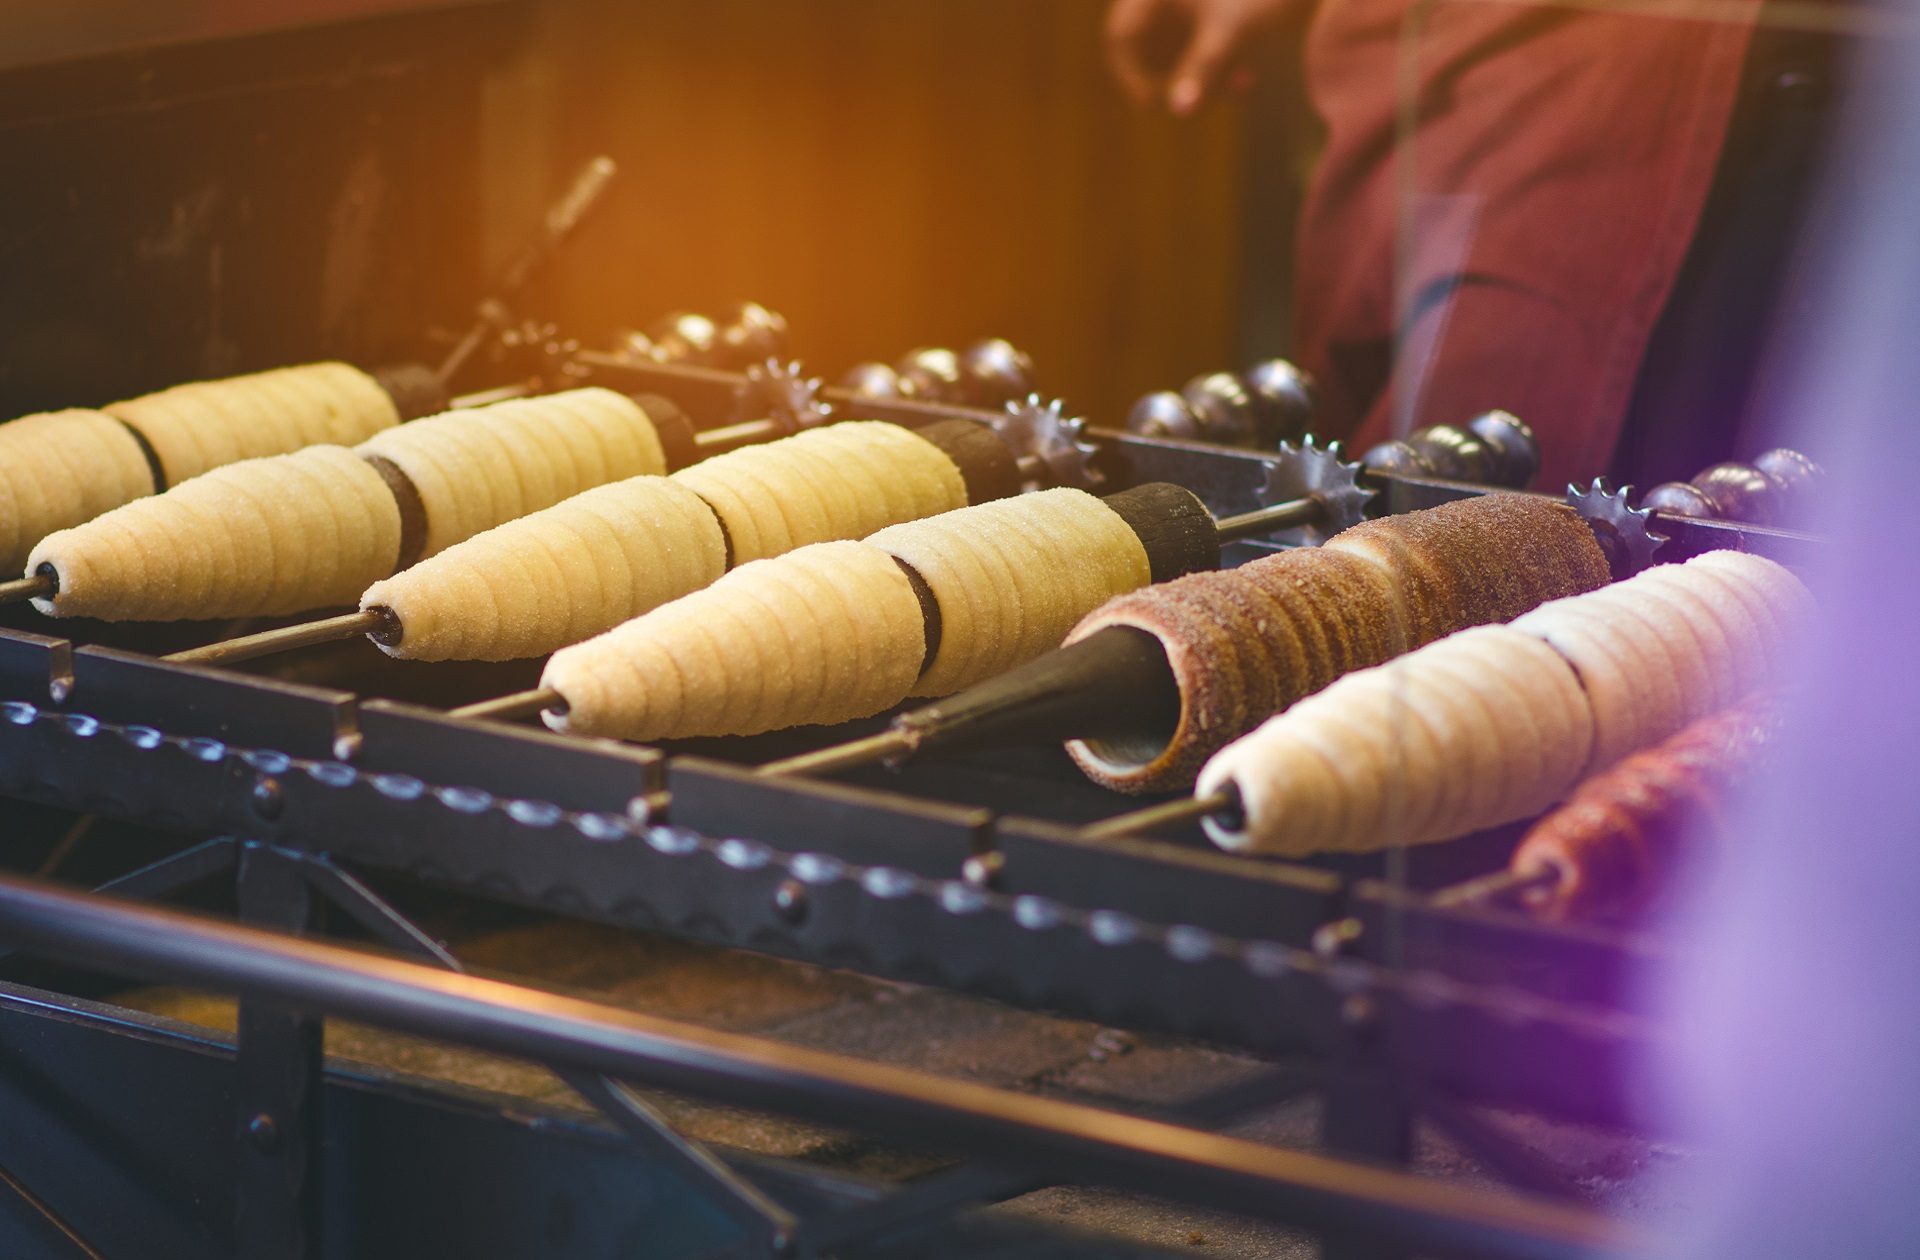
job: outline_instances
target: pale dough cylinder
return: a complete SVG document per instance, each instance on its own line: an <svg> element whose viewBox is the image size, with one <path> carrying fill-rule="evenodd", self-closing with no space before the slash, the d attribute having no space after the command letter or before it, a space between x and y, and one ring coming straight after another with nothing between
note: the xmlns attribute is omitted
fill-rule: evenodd
<svg viewBox="0 0 1920 1260"><path fill-rule="evenodd" d="M60 578L57 596L34 604L52 616L89 616L112 620L175 620L285 614L353 603L368 584L389 573L397 560L400 537L399 511L384 481L367 463L345 447L313 446L293 454L241 461L188 480L162 494L140 499L44 539L28 558L29 568L51 563Z"/></svg>
<svg viewBox="0 0 1920 1260"><path fill-rule="evenodd" d="M34 545L53 532L78 525L106 511L155 492L152 473L135 437L118 421L103 412L75 409L27 416L0 425L0 567L9 575L20 572Z"/></svg>
<svg viewBox="0 0 1920 1260"><path fill-rule="evenodd" d="M1673 695L1674 685L1656 640L1635 634L1636 625L1617 605L1596 607L1580 596L1547 604L1511 622L1513 628L1544 640L1572 666L1587 694L1597 727L1591 770L1598 771L1638 749L1663 738L1688 720Z"/></svg>
<svg viewBox="0 0 1920 1260"><path fill-rule="evenodd" d="M1761 627L1766 640L1765 658L1751 681L1756 686L1772 685L1793 674L1790 663L1782 660L1809 624L1813 610L1812 596L1802 582L1783 566L1761 556L1727 550L1706 551L1689 562L1689 567L1712 575L1736 593Z"/></svg>
<svg viewBox="0 0 1920 1260"><path fill-rule="evenodd" d="M1148 585L1151 573L1145 548L1125 521L1096 497L1076 489L1060 488L984 504L883 530L867 540L911 565L931 587L940 609L942 630L937 656L912 691L917 696L944 696L1003 672L1058 646L1079 619L1112 597Z"/></svg>
<svg viewBox="0 0 1920 1260"><path fill-rule="evenodd" d="M921 608L904 573L886 552L862 542L835 540L736 568L710 586L552 656L541 679L567 702L567 711L545 716L554 729L644 741L710 735L748 734L795 725L835 723L880 712L903 698L913 685L925 649Z"/></svg>
<svg viewBox="0 0 1920 1260"><path fill-rule="evenodd" d="M102 408L137 431L153 449L169 487L224 464L293 451L314 444L352 445L399 424L400 417L390 396L370 375L346 363L322 362L236 377L180 385Z"/></svg>
<svg viewBox="0 0 1920 1260"><path fill-rule="evenodd" d="M555 506L489 529L367 589L361 607L386 606L397 614L405 631L401 643L385 649L392 655L412 659L507 660L541 655L584 640L716 581L725 570L725 545L715 514L699 496L670 478L645 475L589 490Z"/></svg>
<svg viewBox="0 0 1920 1260"><path fill-rule="evenodd" d="M427 524L423 559L497 525L542 509L601 484L665 471L665 457L657 432L640 407L622 394L595 387L449 412L385 431L355 448L364 456L386 459L401 470L419 493Z"/></svg>
<svg viewBox="0 0 1920 1260"><path fill-rule="evenodd" d="M892 524L919 519L967 506L966 487L960 470L942 449L896 424L854 420L722 454L673 474L673 479L706 499L727 529L735 566L819 542L863 538Z"/></svg>
<svg viewBox="0 0 1920 1260"><path fill-rule="evenodd" d="M1225 848L1290 855L1428 842L1527 816L1556 800L1578 779L1590 754L1593 730L1579 682L1566 662L1540 639L1504 625L1463 630L1386 664L1346 675L1217 753L1200 773L1198 792L1203 796L1234 786L1246 816L1238 830L1208 819L1207 832Z"/></svg>

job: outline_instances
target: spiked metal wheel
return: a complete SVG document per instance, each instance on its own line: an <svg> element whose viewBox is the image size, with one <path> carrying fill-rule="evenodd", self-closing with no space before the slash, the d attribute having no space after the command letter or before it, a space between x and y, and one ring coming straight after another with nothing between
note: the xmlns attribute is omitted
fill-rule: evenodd
<svg viewBox="0 0 1920 1260"><path fill-rule="evenodd" d="M1029 487L1046 485L1095 490L1104 479L1089 463L1096 449L1084 439L1085 420L1065 414L1061 400L1043 402L1038 394L1028 396L1024 402L1008 403L1003 414L995 419L992 427L1019 460L1023 479Z"/></svg>
<svg viewBox="0 0 1920 1260"><path fill-rule="evenodd" d="M807 376L799 362L768 359L747 369L740 402L743 413L752 413L747 418L770 417L790 433L821 426L831 419L831 407L820 398L821 378Z"/></svg>
<svg viewBox="0 0 1920 1260"><path fill-rule="evenodd" d="M1366 506L1375 493L1358 485L1362 465L1344 459L1341 445L1336 441L1322 446L1309 434L1298 444L1279 442L1276 457L1266 462L1267 474L1258 496L1261 507L1311 497L1325 507L1318 520L1272 535L1274 540L1288 545L1313 546L1362 520Z"/></svg>
<svg viewBox="0 0 1920 1260"><path fill-rule="evenodd" d="M1632 507L1629 501L1631 485L1609 494L1602 479L1596 478L1586 490L1569 484L1566 501L1590 523L1608 557L1616 578L1630 576L1650 566L1658 550L1668 537L1652 528L1652 513L1649 509Z"/></svg>

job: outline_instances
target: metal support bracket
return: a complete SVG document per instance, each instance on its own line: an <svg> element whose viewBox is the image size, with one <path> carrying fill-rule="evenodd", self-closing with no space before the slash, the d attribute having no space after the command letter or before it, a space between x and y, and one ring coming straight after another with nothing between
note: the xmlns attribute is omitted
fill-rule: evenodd
<svg viewBox="0 0 1920 1260"><path fill-rule="evenodd" d="M734 1171L702 1144L677 1133L666 1119L619 1081L600 1075L552 1066L558 1076L647 1155L664 1159L712 1193L717 1207L746 1228L770 1255L789 1252L795 1235L796 1217L754 1184ZM391 947L421 955L454 972L465 971L458 958L363 882L320 853L284 853L280 856L294 863L310 889L338 907Z"/></svg>
<svg viewBox="0 0 1920 1260"><path fill-rule="evenodd" d="M237 1047L238 1090L235 1233L236 1254L259 1260L295 1260L320 1253L318 1174L321 1134L318 1102L323 1070L323 1021L283 1006L243 996L239 1008ZM282 852L256 842L241 848L237 886L240 917L246 923L298 936L319 925L319 906L300 863Z"/></svg>

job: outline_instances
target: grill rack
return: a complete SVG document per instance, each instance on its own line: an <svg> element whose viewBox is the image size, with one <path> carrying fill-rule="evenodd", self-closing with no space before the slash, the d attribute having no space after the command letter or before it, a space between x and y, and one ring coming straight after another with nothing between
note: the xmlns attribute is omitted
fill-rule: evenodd
<svg viewBox="0 0 1920 1260"><path fill-rule="evenodd" d="M1143 1031L1202 1038L1257 1053L1305 1058L1390 1079L1405 1111L1459 1099L1609 1126L1639 1126L1629 1067L1658 1037L1629 1003L1629 978L1659 958L1661 942L1598 928L1546 925L1498 909L1442 908L1366 874L1238 858L1163 840L1084 841L1061 822L922 798L900 788L760 777L728 761L458 719L433 709L249 674L190 666L20 630L0 632L0 794L210 837L105 889L150 898L239 870L244 916L290 929L305 927L305 910L247 912L248 856L266 854L391 938L407 931L350 873L355 868L400 873L503 901L965 992ZM1099 465L1114 488L1147 480L1179 481L1222 514L1250 508L1269 468L1261 454L1094 430ZM697 416L731 415L753 396L747 377L710 369L589 363L589 378L667 395ZM1801 535L1728 523L1667 520L1673 554L1731 545L1801 564L1818 542ZM1374 477L1385 510L1406 511L1481 492L1461 483ZM912 424L987 414L900 401L859 404L860 412ZM1345 917L1365 925L1346 957L1312 953L1314 930ZM672 792L671 825L648 822L640 802L663 789ZM1022 779L1001 794L1037 790Z"/></svg>

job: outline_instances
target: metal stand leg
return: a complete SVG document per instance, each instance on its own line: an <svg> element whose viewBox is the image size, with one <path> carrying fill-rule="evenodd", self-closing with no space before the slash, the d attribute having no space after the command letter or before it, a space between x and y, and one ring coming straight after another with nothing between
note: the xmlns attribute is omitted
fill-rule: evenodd
<svg viewBox="0 0 1920 1260"><path fill-rule="evenodd" d="M1355 1064L1355 1069L1328 1082L1322 1118L1322 1140L1331 1153L1357 1156L1385 1164L1403 1167L1412 1161L1412 1115L1384 1075ZM1329 1233L1322 1239L1322 1260L1411 1260L1411 1253L1382 1244Z"/></svg>
<svg viewBox="0 0 1920 1260"><path fill-rule="evenodd" d="M238 1020L238 1090L235 1254L259 1260L296 1260L319 1253L318 1172L323 1022L278 1006L243 997ZM248 924L298 934L316 926L319 907L299 863L260 844L247 844L242 852L238 880L239 915Z"/></svg>

